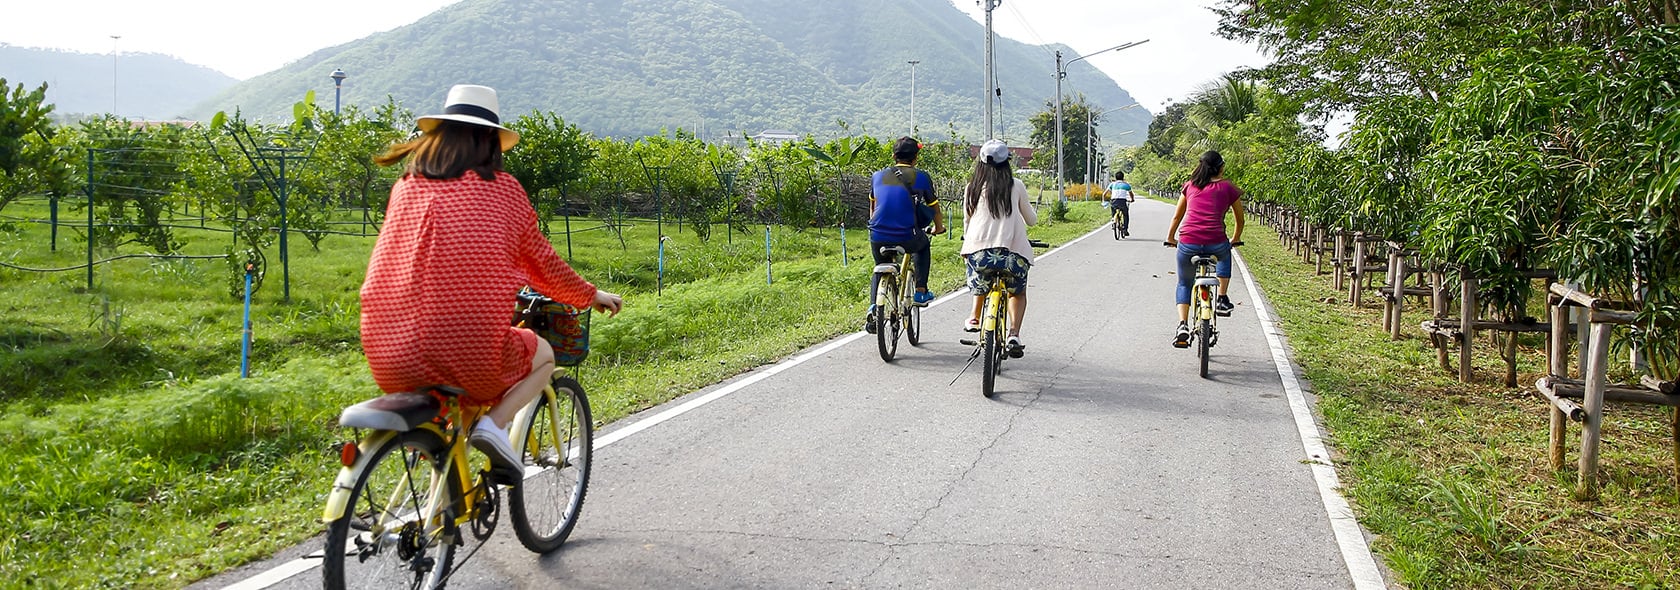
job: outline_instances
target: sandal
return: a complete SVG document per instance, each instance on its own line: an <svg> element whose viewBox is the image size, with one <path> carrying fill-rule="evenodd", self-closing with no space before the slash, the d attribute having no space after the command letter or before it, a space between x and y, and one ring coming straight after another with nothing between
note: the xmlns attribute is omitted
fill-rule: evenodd
<svg viewBox="0 0 1680 590"><path fill-rule="evenodd" d="M969 318L965 325L964 332L979 332L981 327L980 320L977 318Z"/></svg>

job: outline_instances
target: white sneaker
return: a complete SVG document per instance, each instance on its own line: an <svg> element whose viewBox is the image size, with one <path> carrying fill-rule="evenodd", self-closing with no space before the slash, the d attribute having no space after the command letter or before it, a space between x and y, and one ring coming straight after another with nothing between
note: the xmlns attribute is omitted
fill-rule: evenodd
<svg viewBox="0 0 1680 590"><path fill-rule="evenodd" d="M489 458L492 465L492 471L500 475L518 477L522 472L519 455L514 451L507 432L496 426L489 416L484 416L476 423L470 436L471 445ZM503 481L504 485L512 483Z"/></svg>

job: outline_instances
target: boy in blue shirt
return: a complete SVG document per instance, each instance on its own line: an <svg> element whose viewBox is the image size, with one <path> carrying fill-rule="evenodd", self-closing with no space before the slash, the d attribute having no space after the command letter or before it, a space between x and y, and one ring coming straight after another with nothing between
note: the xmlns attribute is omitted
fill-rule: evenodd
<svg viewBox="0 0 1680 590"><path fill-rule="evenodd" d="M870 232L871 251L877 265L890 261L890 256L882 253L883 247L900 246L915 262L915 303L924 304L935 298L927 287L930 265L929 236L945 232L943 212L939 209L931 176L915 167L921 146L914 138L901 137L892 145L894 164L875 173L872 178ZM875 299L879 278L873 275L870 288L871 302L865 330L874 331L873 314L877 303ZM924 230L930 222L933 226L931 232Z"/></svg>
<svg viewBox="0 0 1680 590"><path fill-rule="evenodd" d="M1129 237L1129 203L1135 200L1131 185L1125 181L1123 172L1117 170L1114 175L1114 182L1110 183L1107 188L1109 200L1109 206L1114 213L1124 213L1119 221L1120 225L1121 237Z"/></svg>

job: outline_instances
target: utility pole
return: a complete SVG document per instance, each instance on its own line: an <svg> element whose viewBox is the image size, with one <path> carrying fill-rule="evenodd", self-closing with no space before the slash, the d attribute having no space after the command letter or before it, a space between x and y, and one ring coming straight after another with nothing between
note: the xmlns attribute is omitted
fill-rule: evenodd
<svg viewBox="0 0 1680 590"><path fill-rule="evenodd" d="M993 10L1002 4L1002 0L979 0L984 5L986 34L984 67L985 71L985 139L996 138L993 111L993 99L995 87L993 76L994 69L993 60L994 39L992 15Z"/></svg>
<svg viewBox="0 0 1680 590"><path fill-rule="evenodd" d="M1055 53L1057 88L1055 121L1056 163L1056 175L1058 198L1060 202L1065 203L1066 199L1064 187L1063 129L1062 86L1061 81L1066 77L1066 66L1078 61L1106 52L1123 50L1150 41L1146 39L1141 41L1131 42L1077 57L1064 63L1062 59L1062 54L1059 50Z"/></svg>
<svg viewBox="0 0 1680 590"><path fill-rule="evenodd" d="M920 60L907 60L910 67L910 115L909 136L916 137L915 95L915 79L916 65L920 63Z"/></svg>

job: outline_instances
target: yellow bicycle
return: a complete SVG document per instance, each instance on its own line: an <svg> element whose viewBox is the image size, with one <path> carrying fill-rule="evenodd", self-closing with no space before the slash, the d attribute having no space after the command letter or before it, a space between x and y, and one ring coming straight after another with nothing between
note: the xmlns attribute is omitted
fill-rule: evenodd
<svg viewBox="0 0 1680 590"><path fill-rule="evenodd" d="M982 396L990 398L995 394L995 382L1005 358L1021 358L1022 350L1008 348L1007 336L1010 328L1008 309L1012 296L1006 287L1006 280L1011 277L999 271L982 271L981 279L988 282L989 288L981 308L980 325L981 336L976 339L960 339L961 344L975 346L963 371L978 358L982 361ZM1036 240L1029 240L1033 248L1049 247L1046 243Z"/></svg>
<svg viewBox="0 0 1680 590"><path fill-rule="evenodd" d="M914 282L915 265L914 256L907 256L904 248L897 246L882 247L882 253L891 256L891 261L875 265L873 272L879 277L875 300L877 304L873 319L879 354L884 361L891 362L896 354L899 333L905 334L911 346L918 345L921 329L921 310L923 306L914 302L916 288Z"/></svg>
<svg viewBox="0 0 1680 590"><path fill-rule="evenodd" d="M554 345L557 367L549 387L513 419L508 432L522 456L523 472L517 481L496 481L483 457L468 457L468 425L475 423L482 410L457 403L461 390L441 386L382 396L344 409L339 425L367 433L339 447L342 467L334 482L322 516L329 528L323 558L324 586L329 589L384 587L441 588L494 531L500 519L500 492L507 491L509 515L518 539L529 550L544 554L560 548L577 522L588 486L594 430L584 389L560 367L577 365L587 353L589 309L578 310L532 293L525 293L514 323L527 325ZM457 563L456 550L466 544L468 532L478 543Z"/></svg>

